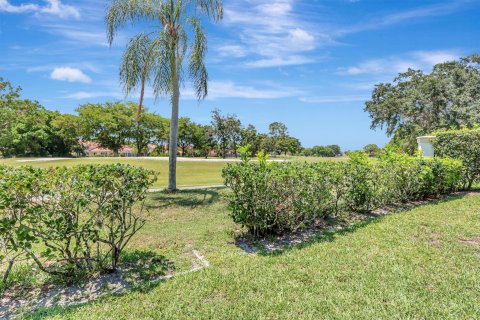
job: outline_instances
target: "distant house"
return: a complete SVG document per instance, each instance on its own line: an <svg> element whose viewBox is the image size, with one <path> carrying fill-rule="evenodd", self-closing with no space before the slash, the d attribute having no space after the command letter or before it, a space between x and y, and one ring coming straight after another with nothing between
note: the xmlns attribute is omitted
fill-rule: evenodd
<svg viewBox="0 0 480 320"><path fill-rule="evenodd" d="M107 148L102 148L98 143L90 141L81 141L80 144L84 147L85 151L85 155L93 157L98 156L113 156L114 154L115 153L111 150ZM132 147L128 146L124 146L119 150L118 155L124 157L132 157L137 155L134 151ZM149 149L150 151L150 146Z"/></svg>
<svg viewBox="0 0 480 320"><path fill-rule="evenodd" d="M102 148L98 143L91 141L80 141L80 144L83 146L85 155L92 157L107 157L115 155L113 151L107 148ZM124 146L118 151L118 156L123 157L134 157L139 156L132 147L128 146ZM153 144L148 144L148 154L150 154L158 149L162 154L169 154L168 145L162 145L158 146ZM193 146L185 146L184 149L185 155L189 154L193 154ZM208 156L209 157L215 157L218 155L216 150L210 150ZM178 146L178 153L182 155L182 148Z"/></svg>

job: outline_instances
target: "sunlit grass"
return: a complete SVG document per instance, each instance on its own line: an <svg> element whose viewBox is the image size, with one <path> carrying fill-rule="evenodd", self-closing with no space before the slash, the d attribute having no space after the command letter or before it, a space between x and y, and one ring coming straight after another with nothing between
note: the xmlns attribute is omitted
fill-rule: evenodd
<svg viewBox="0 0 480 320"><path fill-rule="evenodd" d="M181 276L148 289L111 297L77 307L51 309L31 315L32 319L304 319L480 319L480 259L476 254L480 251L480 247L464 242L480 236L480 196L458 197L388 216L293 248L276 255L249 255L236 246L232 232L234 225L228 217L225 195L228 191L207 190L183 192L175 195L160 193L150 195L148 202L151 212L148 224L130 245L129 250L152 250L167 257L182 270L189 267L189 252L193 249L200 250L211 263L211 267L196 273Z"/></svg>
<svg viewBox="0 0 480 320"><path fill-rule="evenodd" d="M69 167L81 164L108 164L119 163L128 164L145 168L157 172L158 176L158 181L151 187L156 188L163 188L167 186L168 178L168 162L154 159L142 158L88 158L68 159L41 161L34 161L22 162L22 160L35 160L34 158L26 159L17 158L15 159L0 159L0 164L5 164L18 166L25 165L42 168L64 166ZM212 161L206 162L199 158L198 161L188 162L177 162L177 183L179 187L186 186L206 186L219 185L223 184L222 170L227 163ZM345 157L330 158L308 157L291 157L283 158L271 158L271 160L305 161L309 162L330 161L345 161Z"/></svg>
<svg viewBox="0 0 480 320"><path fill-rule="evenodd" d="M162 188L167 186L168 178L168 162L159 160L149 159L121 158L81 158L77 159L68 159L45 161L19 162L18 159L0 159L0 164L17 165L27 165L42 168L63 166L70 167L82 164L110 164L119 163L142 167L154 171L158 173L158 181L151 187L158 188ZM226 163L221 162L177 162L177 182L178 186L200 186L219 185L223 183L221 172Z"/></svg>

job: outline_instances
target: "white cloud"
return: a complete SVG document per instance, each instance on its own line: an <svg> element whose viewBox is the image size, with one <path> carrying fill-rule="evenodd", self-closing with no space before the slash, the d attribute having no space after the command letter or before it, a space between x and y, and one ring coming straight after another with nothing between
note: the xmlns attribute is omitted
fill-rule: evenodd
<svg viewBox="0 0 480 320"><path fill-rule="evenodd" d="M458 59L460 55L455 51L442 50L444 51L417 51L399 56L393 56L385 58L369 60L354 66L338 69L338 73L350 75L375 74L382 74L399 73L407 71L409 68L419 70L427 71L432 68L435 64L454 60Z"/></svg>
<svg viewBox="0 0 480 320"><path fill-rule="evenodd" d="M299 99L301 102L310 103L318 103L316 104L325 103L332 103L353 102L361 102L366 101L370 98L366 96L350 96L346 95L348 96L331 96L309 97L303 97Z"/></svg>
<svg viewBox="0 0 480 320"><path fill-rule="evenodd" d="M74 25L65 23L61 23L55 24L49 23L43 25L47 32L53 35L65 38L70 44L81 46L97 46L110 47L104 28L83 23ZM124 33L118 33L115 43L123 45L128 39L126 38Z"/></svg>
<svg viewBox="0 0 480 320"><path fill-rule="evenodd" d="M430 17L441 16L450 14L462 8L464 5L469 3L470 1L459 0L440 4L435 4L416 8L409 10L387 14L386 14L379 18L374 18L362 23L353 24L350 26L342 28L338 28L336 35L344 35L346 34L378 29L412 20L417 20Z"/></svg>
<svg viewBox="0 0 480 320"><path fill-rule="evenodd" d="M80 91L79 92L75 92L64 97L62 98L80 100L84 100L94 98L105 97L109 97L118 99L122 99L123 97L120 92L104 92L98 91L94 92Z"/></svg>
<svg viewBox="0 0 480 320"><path fill-rule="evenodd" d="M280 57L275 57L267 59L261 59L253 61L248 62L245 64L247 67L258 68L264 68L284 66L302 65L305 64L312 63L316 61L311 58L306 57L302 56L289 56L284 58Z"/></svg>
<svg viewBox="0 0 480 320"><path fill-rule="evenodd" d="M23 4L16 6L12 5L7 1L9 0L0 0L0 11L11 13L21 13L29 11L37 11L39 10L39 6L34 4Z"/></svg>
<svg viewBox="0 0 480 320"><path fill-rule="evenodd" d="M246 56L247 52L247 50L243 47L239 45L227 44L226 45L222 45L218 47L217 48L217 52L218 50L220 56L223 57L231 57L240 58Z"/></svg>
<svg viewBox="0 0 480 320"><path fill-rule="evenodd" d="M68 67L62 67L58 68L55 68L52 72L50 76L51 79L56 80L72 82L74 82L91 83L91 78L87 75L83 73L80 69Z"/></svg>
<svg viewBox="0 0 480 320"><path fill-rule="evenodd" d="M440 63L456 60L461 56L456 52L450 51L418 51L413 54L415 55L418 59L433 66L434 65Z"/></svg>
<svg viewBox="0 0 480 320"><path fill-rule="evenodd" d="M409 10L393 12L383 12L377 16L368 15L369 18L352 21L347 25L338 25L326 16L321 14L322 4L308 1L308 9L317 10L321 13L310 14L304 11L301 15L297 11L299 7L303 9L306 5L305 1L291 0L273 0L269 1L257 0L237 0L225 4L225 23L232 31L233 37L239 39L233 48L231 42L224 47L220 46L217 51L220 57L245 58L243 63L249 67L279 67L289 65L300 65L316 61L319 56L318 49L325 46L338 44L337 39L349 34L379 29L411 21L437 16L447 15L466 7L472 1L464 0L421 6ZM366 69L371 70L381 66L376 66L377 62L373 61L371 65L348 71L354 74L364 73ZM400 61L394 61L397 70L403 69L405 65ZM286 63L286 61L297 61L297 63ZM357 2L357 0L344 0L350 2ZM406 61L408 65L412 61Z"/></svg>
<svg viewBox="0 0 480 320"><path fill-rule="evenodd" d="M207 99L211 100L235 98L240 99L276 99L292 97L297 97L307 94L303 91L295 88L279 86L274 84L265 84L258 86L243 85L230 81L210 81ZM115 89L116 85L106 85L103 91L80 91L69 94L63 97L67 99L83 100L95 98L101 98L106 97L118 99L125 98L120 89ZM181 99L196 100L197 98L192 88L189 85L181 91ZM145 94L145 99L153 99L155 98L150 89ZM135 94L127 98L136 100L139 94Z"/></svg>
<svg viewBox="0 0 480 320"><path fill-rule="evenodd" d="M0 0L0 12L2 11L10 13L18 13L33 12L39 14L48 14L53 15L59 17L63 19L71 18L80 19L80 14L79 10L75 7L70 5L65 5L59 0L45 0L46 4L42 6L35 4L28 3L26 4L14 5L10 4L8 0Z"/></svg>
<svg viewBox="0 0 480 320"><path fill-rule="evenodd" d="M294 10L295 0L275 0L267 2L259 0L242 0L226 6L225 11L225 22L239 35L239 42L233 48L227 46L227 49L232 49L238 55L230 55L234 57L244 57L248 55L251 59L244 64L249 67L274 67L305 64L311 62L315 58L309 57L308 53L316 49L321 42L328 41L328 37L311 30L319 30L308 23L306 18L295 15ZM222 58L226 55L225 48L221 47L217 50Z"/></svg>
<svg viewBox="0 0 480 320"><path fill-rule="evenodd" d="M207 99L212 100L228 98L253 99L276 99L294 97L305 94L304 91L289 87L278 86L273 84L265 85L263 87L259 86L241 85L231 81L209 81L209 90ZM196 99L195 95L192 89L187 89L182 92L182 97L188 99Z"/></svg>

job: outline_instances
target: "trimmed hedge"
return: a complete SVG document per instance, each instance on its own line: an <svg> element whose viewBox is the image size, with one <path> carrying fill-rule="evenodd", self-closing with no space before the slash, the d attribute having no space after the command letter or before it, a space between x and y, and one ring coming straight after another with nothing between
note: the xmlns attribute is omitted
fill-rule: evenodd
<svg viewBox="0 0 480 320"><path fill-rule="evenodd" d="M463 178L460 161L436 158L431 160L412 157L386 150L376 159L370 159L361 153L352 153L348 162L342 163L322 162L314 163L274 162L268 163L264 160L257 162L244 161L238 164L228 164L223 171L224 183L233 190L229 205L233 220L245 227L255 236L293 231L311 224L319 219L356 212L363 212L382 207L449 193L457 190Z"/></svg>
<svg viewBox="0 0 480 320"><path fill-rule="evenodd" d="M437 137L436 138L433 143L436 155L443 157L449 157L460 160L462 161L465 178L464 184L464 188L471 189L474 183L480 181L480 129L460 129L462 130L440 131L433 134Z"/></svg>
<svg viewBox="0 0 480 320"><path fill-rule="evenodd" d="M8 272L16 261L23 259L32 260L40 270L69 279L78 275L98 271L112 271L116 269L120 254L133 235L144 225L143 201L148 188L156 179L150 171L126 165L89 165L66 168L37 169L30 167L12 167L0 166L0 264L7 264L4 282L8 279Z"/></svg>

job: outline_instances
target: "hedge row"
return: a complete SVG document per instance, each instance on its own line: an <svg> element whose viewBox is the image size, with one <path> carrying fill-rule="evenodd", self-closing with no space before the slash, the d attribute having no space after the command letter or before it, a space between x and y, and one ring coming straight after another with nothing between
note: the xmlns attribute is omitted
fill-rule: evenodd
<svg viewBox="0 0 480 320"><path fill-rule="evenodd" d="M144 224L143 203L148 187L153 183L152 172L142 169L124 165L88 165L69 168L38 169L30 167L12 167L0 166L0 264L4 264L4 283L14 263L20 260L32 260L42 271L70 279L82 273L97 271L112 271L116 268L120 254L131 238Z"/></svg>
<svg viewBox="0 0 480 320"><path fill-rule="evenodd" d="M443 157L448 157L460 160L463 162L463 169L465 177L464 184L464 188L471 189L474 183L480 181L480 129L463 129L459 130L440 131L433 134L437 137L433 142L436 155Z"/></svg>
<svg viewBox="0 0 480 320"><path fill-rule="evenodd" d="M381 207L453 192L459 188L462 180L461 161L435 158L430 160L411 157L386 150L376 159L371 160L361 153L351 154L348 162L342 163L325 162L313 163L296 163L288 162L282 163L268 162L264 159L258 162L250 162L247 156L241 164L228 164L223 171L224 183L233 190L229 205L234 221L244 226L255 236L292 231L310 224L317 220L351 212L368 211Z"/></svg>

